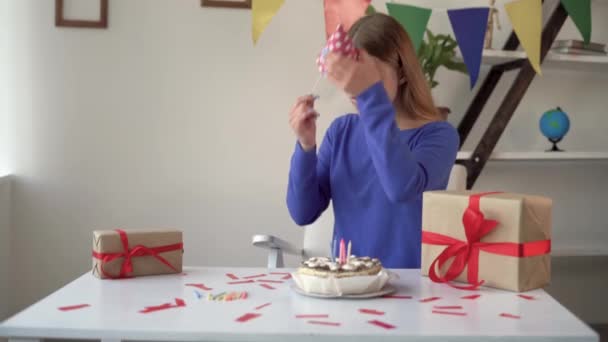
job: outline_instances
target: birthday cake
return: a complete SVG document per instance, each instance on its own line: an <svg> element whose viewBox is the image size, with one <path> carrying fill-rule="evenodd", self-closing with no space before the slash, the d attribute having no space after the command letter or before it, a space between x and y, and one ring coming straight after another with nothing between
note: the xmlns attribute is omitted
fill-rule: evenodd
<svg viewBox="0 0 608 342"><path fill-rule="evenodd" d="M309 294L331 296L360 295L378 293L384 288L390 277L388 272L383 269L381 262L377 259L369 257L361 257L351 256L335 260L324 257L314 257L307 260L303 261L299 268L292 275L295 283L300 291Z"/></svg>
<svg viewBox="0 0 608 342"><path fill-rule="evenodd" d="M326 257L313 257L307 260L303 261L297 272L300 274L325 278L331 276L338 278L361 276L367 276L376 275L383 269L380 261L376 258L364 257L357 257L353 255L348 258L343 264Z"/></svg>

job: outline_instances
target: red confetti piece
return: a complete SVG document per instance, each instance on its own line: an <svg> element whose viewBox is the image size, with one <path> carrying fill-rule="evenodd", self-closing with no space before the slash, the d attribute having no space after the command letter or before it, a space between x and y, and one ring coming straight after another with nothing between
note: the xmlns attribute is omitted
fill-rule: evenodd
<svg viewBox="0 0 608 342"><path fill-rule="evenodd" d="M329 318L329 315L327 314L299 314L301 315L297 315L294 317L300 319L303 318Z"/></svg>
<svg viewBox="0 0 608 342"><path fill-rule="evenodd" d="M264 283L265 284L259 284L260 286L265 288L268 289L273 290L276 288L272 286Z"/></svg>
<svg viewBox="0 0 608 342"><path fill-rule="evenodd" d="M518 319L522 318L520 316L506 313L502 313L498 316L506 318Z"/></svg>
<svg viewBox="0 0 608 342"><path fill-rule="evenodd" d="M428 297L430 298L425 298L420 300L419 302L425 303L435 301L441 299L440 297Z"/></svg>
<svg viewBox="0 0 608 342"><path fill-rule="evenodd" d="M211 288L209 288L204 285L205 284L199 283L198 284L192 283L187 283L189 284L185 284L185 286L195 287L201 289L201 290L210 291L213 289Z"/></svg>
<svg viewBox="0 0 608 342"><path fill-rule="evenodd" d="M242 280L244 281L240 281L228 282L227 284L233 285L237 284L241 284L254 283L254 280Z"/></svg>
<svg viewBox="0 0 608 342"><path fill-rule="evenodd" d="M280 279L287 280L292 278L292 275L290 274L288 274L286 275Z"/></svg>
<svg viewBox="0 0 608 342"><path fill-rule="evenodd" d="M385 295L381 297L384 298L401 299L412 299L412 296L404 295Z"/></svg>
<svg viewBox="0 0 608 342"><path fill-rule="evenodd" d="M187 274L189 273L185 273L185 272L180 275L185 276L189 275Z"/></svg>
<svg viewBox="0 0 608 342"><path fill-rule="evenodd" d="M227 273L226 276L233 280L238 280L239 278L235 275L231 273Z"/></svg>
<svg viewBox="0 0 608 342"><path fill-rule="evenodd" d="M264 274L257 274L259 275L255 275L243 277L243 279L252 279L256 278L265 277L268 275Z"/></svg>
<svg viewBox="0 0 608 342"><path fill-rule="evenodd" d="M184 307L186 306L185 301L179 298L175 298L175 304L166 303L161 305L145 307L144 309L139 311L139 312L144 314L157 311L163 310L180 307Z"/></svg>
<svg viewBox="0 0 608 342"><path fill-rule="evenodd" d="M536 298L534 297L529 295L519 294L518 295L518 296L524 299L529 300L533 300Z"/></svg>
<svg viewBox="0 0 608 342"><path fill-rule="evenodd" d="M271 275L288 275L291 273L285 272L270 272Z"/></svg>
<svg viewBox="0 0 608 342"><path fill-rule="evenodd" d="M395 329L396 327L397 326L377 320L372 320L367 322L370 324L372 324L380 327L386 329Z"/></svg>
<svg viewBox="0 0 608 342"><path fill-rule="evenodd" d="M266 307L271 305L270 301L269 303L266 303L255 308L255 310L259 310Z"/></svg>
<svg viewBox="0 0 608 342"><path fill-rule="evenodd" d="M478 294L473 294L475 295L469 295L461 297L461 299L465 299L474 300L480 297L482 295Z"/></svg>
<svg viewBox="0 0 608 342"><path fill-rule="evenodd" d="M285 282L281 281L273 280L260 279L262 280L257 280L257 282L270 283L279 283L281 284Z"/></svg>
<svg viewBox="0 0 608 342"><path fill-rule="evenodd" d="M334 322L330 322L320 321L310 320L306 323L319 325L336 326L340 326L341 324L342 323Z"/></svg>
<svg viewBox="0 0 608 342"><path fill-rule="evenodd" d="M462 316L466 316L467 314L463 312L457 312L447 311L433 310L432 313L437 314L451 315Z"/></svg>
<svg viewBox="0 0 608 342"><path fill-rule="evenodd" d="M257 313L247 313L239 317L234 321L238 322L243 323L253 319L257 318L261 316L261 314Z"/></svg>
<svg viewBox="0 0 608 342"><path fill-rule="evenodd" d="M377 315L384 315L385 313L386 312L370 309L359 309L359 312L366 314Z"/></svg>
<svg viewBox="0 0 608 342"><path fill-rule="evenodd" d="M81 304L77 305L73 305L69 306L58 307L58 310L64 311L68 311L80 309L91 306L89 305L91 304Z"/></svg>
<svg viewBox="0 0 608 342"><path fill-rule="evenodd" d="M464 308L461 306L435 306L432 308L442 310L460 310Z"/></svg>

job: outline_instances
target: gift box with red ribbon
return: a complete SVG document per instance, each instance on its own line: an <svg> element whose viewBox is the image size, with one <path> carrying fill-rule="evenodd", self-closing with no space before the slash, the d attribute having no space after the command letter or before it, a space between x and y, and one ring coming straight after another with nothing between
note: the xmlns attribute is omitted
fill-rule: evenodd
<svg viewBox="0 0 608 342"><path fill-rule="evenodd" d="M182 263L183 247L182 232L174 230L126 230L117 229L113 230L99 230L93 232L93 267L92 274L103 279L108 278L115 279L135 277L139 276L178 273L182 273Z"/></svg>
<svg viewBox="0 0 608 342"><path fill-rule="evenodd" d="M453 287L468 290L477 289L480 285L520 292L546 286L550 280L551 218L552 200L546 197L509 193L480 193L468 191L430 191L423 194L422 241L421 269L423 275L427 275L435 282L446 283ZM451 281L466 283L459 284Z"/></svg>

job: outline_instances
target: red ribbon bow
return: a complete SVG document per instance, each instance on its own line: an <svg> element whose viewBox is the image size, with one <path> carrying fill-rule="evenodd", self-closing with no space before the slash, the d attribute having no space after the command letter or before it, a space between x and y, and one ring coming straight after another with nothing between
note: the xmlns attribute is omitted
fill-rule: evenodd
<svg viewBox="0 0 608 342"><path fill-rule="evenodd" d="M178 270L165 259L158 254L161 253L183 249L183 243L178 243L170 245L149 248L142 245L138 245L130 249L127 235L125 231L120 229L116 229L120 237L124 251L116 253L99 253L95 251L92 252L92 256L97 259L101 260L101 272L105 277L113 279L130 278L130 274L133 272L132 259L133 257L152 256L178 273ZM119 258L124 258L119 275L117 276L113 276L107 273L104 268L105 264Z"/></svg>
<svg viewBox="0 0 608 342"><path fill-rule="evenodd" d="M479 265L479 254L480 250L491 253L501 255L519 257L542 255L550 252L550 240L543 240L525 243L491 243L479 241L497 227L498 222L494 220L488 220L480 210L479 203L482 196L498 193L495 192L471 195L469 199L469 206L465 211L462 218L467 241L463 241L444 235L427 231L422 231L422 243L447 246L432 263L429 270L429 276L433 282L446 283L455 288L466 290L475 290L485 282L478 279ZM460 275L463 271L467 265L467 278L469 285L465 286L460 286L449 283ZM439 275L436 269L441 269L446 262L453 257L453 261L443 276Z"/></svg>

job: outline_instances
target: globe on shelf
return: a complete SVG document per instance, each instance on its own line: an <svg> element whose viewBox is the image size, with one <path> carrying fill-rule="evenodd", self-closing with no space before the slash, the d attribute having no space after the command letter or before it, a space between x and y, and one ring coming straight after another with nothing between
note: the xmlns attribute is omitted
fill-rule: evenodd
<svg viewBox="0 0 608 342"><path fill-rule="evenodd" d="M557 147L557 143L562 140L569 130L570 126L570 121L567 114L559 107L555 109L547 111L541 117L539 125L541 133L553 144L552 148L546 151L563 151Z"/></svg>

